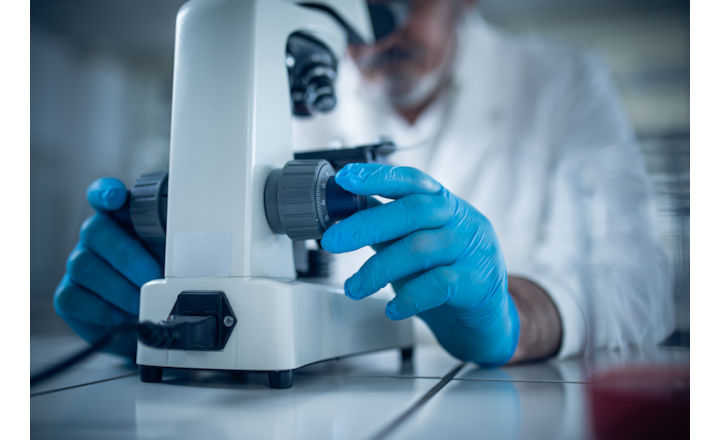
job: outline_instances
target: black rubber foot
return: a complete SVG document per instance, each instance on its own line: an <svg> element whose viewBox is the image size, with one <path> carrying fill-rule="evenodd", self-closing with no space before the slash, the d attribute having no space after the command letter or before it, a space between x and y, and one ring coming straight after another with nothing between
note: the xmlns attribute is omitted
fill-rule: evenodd
<svg viewBox="0 0 720 440"><path fill-rule="evenodd" d="M139 365L139 373L141 382L150 383L162 382L163 371L163 367L149 366Z"/></svg>
<svg viewBox="0 0 720 440"><path fill-rule="evenodd" d="M406 361L412 360L413 354L413 347L409 347L407 348L401 348L400 351L401 358L403 362Z"/></svg>
<svg viewBox="0 0 720 440"><path fill-rule="evenodd" d="M293 370L283 370L281 371L272 371L268 372L269 387L275 389L284 389L291 388L293 384Z"/></svg>

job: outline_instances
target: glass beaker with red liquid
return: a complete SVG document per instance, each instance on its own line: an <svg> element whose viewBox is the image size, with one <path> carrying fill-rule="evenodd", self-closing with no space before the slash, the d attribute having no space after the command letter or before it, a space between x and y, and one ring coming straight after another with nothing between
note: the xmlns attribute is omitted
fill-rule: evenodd
<svg viewBox="0 0 720 440"><path fill-rule="evenodd" d="M594 438L598 440L612 439L616 440L633 439L684 439L690 437L690 379L689 366L666 364L639 363L632 365L605 367L592 374L588 389L591 426Z"/></svg>

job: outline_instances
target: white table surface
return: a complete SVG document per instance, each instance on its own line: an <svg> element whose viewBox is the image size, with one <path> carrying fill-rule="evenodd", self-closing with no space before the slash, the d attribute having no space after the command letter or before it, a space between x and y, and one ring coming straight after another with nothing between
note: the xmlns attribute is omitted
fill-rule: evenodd
<svg viewBox="0 0 720 440"><path fill-rule="evenodd" d="M437 346L417 346L412 363L401 363L398 351L385 351L315 364L296 371L294 386L286 390L268 389L266 374L252 373L243 374L167 370L162 384L141 383L135 368L112 356L97 355L60 376L31 389L31 434L34 439L164 438L181 439L276 439L299 438L320 439L403 438L576 439L589 437L584 363L577 359L512 366L499 369L484 369L457 361ZM31 345L31 367L34 371L82 347L83 343L74 337L32 338ZM685 349L653 349L644 359L689 363L689 351Z"/></svg>

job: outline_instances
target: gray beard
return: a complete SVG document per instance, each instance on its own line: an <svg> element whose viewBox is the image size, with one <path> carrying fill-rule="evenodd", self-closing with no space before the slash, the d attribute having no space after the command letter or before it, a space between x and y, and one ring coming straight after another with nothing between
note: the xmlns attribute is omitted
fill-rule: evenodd
<svg viewBox="0 0 720 440"><path fill-rule="evenodd" d="M389 105L398 109L411 109L420 106L442 87L448 76L452 75L457 59L456 48L446 51L445 58L434 70L425 74L411 83L405 75L391 75L376 81L366 83L371 101L381 104Z"/></svg>
<svg viewBox="0 0 720 440"><path fill-rule="evenodd" d="M385 106L389 105L395 108L402 109L408 109L416 107L426 102L442 85L445 79L447 66L441 65L435 70L424 75L412 84L408 84L408 79L398 76L384 78L378 81L370 82L366 83L367 89L371 101L378 104Z"/></svg>

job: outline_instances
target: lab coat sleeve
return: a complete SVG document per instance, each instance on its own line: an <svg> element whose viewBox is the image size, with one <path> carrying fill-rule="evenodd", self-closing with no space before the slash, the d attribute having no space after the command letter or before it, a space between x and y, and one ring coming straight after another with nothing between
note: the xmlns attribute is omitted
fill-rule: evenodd
<svg viewBox="0 0 720 440"><path fill-rule="evenodd" d="M646 171L644 160L604 64L592 55L580 56L563 94L558 92L554 133L551 138L555 156L549 161L550 175L546 195L543 227L527 261L509 269L511 274L528 278L544 288L554 301L562 319L563 338L558 357L564 357L582 353L589 346L612 348L658 343L675 328L671 291L671 272L654 221L653 190Z"/></svg>

